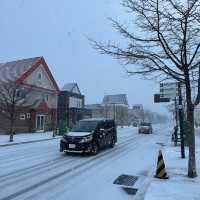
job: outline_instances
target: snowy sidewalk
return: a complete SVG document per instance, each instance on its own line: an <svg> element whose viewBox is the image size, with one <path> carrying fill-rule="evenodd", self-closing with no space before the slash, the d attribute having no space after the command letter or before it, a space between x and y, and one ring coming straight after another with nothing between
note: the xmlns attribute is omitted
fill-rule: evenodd
<svg viewBox="0 0 200 200"><path fill-rule="evenodd" d="M62 136L59 136L53 137L53 132L44 132L40 133L32 133L18 134L14 135L14 142L9 142L9 135L1 135L0 133L0 147L10 146L19 144L23 144L36 142L45 141L49 140L56 139L60 138ZM125 127L124 128L118 127L118 131L125 129L129 130L129 128ZM136 131L138 129L136 128L132 128ZM123 136L124 135L120 136L123 137Z"/></svg>
<svg viewBox="0 0 200 200"><path fill-rule="evenodd" d="M163 155L166 167L167 174L169 175L169 179L167 180L161 180L153 178L151 183L147 191L145 196L145 200L199 200L200 198L200 134L198 133L197 132L196 143L196 151L197 169L198 177L193 179L187 177L188 152L188 149L186 149L186 159L181 159L180 156L180 147L175 147L171 145L166 146L163 150Z"/></svg>
<svg viewBox="0 0 200 200"><path fill-rule="evenodd" d="M9 142L9 135L0 135L0 147L10 146L19 144L23 144L36 142L45 141L49 140L56 139L60 138L62 136L59 136L53 137L53 132L45 132L41 133L34 133L18 134L14 135L14 140L13 142Z"/></svg>

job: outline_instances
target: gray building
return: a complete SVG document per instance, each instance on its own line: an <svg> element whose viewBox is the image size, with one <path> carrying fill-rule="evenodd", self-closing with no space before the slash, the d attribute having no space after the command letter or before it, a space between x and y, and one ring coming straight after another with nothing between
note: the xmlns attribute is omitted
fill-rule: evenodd
<svg viewBox="0 0 200 200"><path fill-rule="evenodd" d="M92 118L104 118L104 106L101 104L89 104L85 106L85 108L91 110L91 114Z"/></svg>
<svg viewBox="0 0 200 200"><path fill-rule="evenodd" d="M115 120L117 124L122 126L124 125L128 125L128 102L126 94L117 94L115 95L105 95L103 99L102 104L95 104L87 105L86 107L92 111L92 117L97 118L102 118L113 119Z"/></svg>
<svg viewBox="0 0 200 200"><path fill-rule="evenodd" d="M114 119L118 125L128 125L128 102L126 94L117 94L115 95L105 95L103 99L102 105L104 106L105 112L105 117L107 118Z"/></svg>
<svg viewBox="0 0 200 200"><path fill-rule="evenodd" d="M129 118L128 116L129 122L129 124L138 124L143 121L144 121L145 115L144 117L144 112L143 105L141 104L136 104L132 106L133 107L129 109L128 114L129 112Z"/></svg>

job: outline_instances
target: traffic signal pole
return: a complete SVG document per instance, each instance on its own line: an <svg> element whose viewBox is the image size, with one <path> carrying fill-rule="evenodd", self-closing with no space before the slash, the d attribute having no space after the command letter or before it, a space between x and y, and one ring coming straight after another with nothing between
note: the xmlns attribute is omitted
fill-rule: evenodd
<svg viewBox="0 0 200 200"><path fill-rule="evenodd" d="M183 112L182 99L182 95L180 81L178 84L178 89L179 103L178 107L179 111L179 119L180 131L181 147L181 158L185 158L185 154L184 141L183 125Z"/></svg>

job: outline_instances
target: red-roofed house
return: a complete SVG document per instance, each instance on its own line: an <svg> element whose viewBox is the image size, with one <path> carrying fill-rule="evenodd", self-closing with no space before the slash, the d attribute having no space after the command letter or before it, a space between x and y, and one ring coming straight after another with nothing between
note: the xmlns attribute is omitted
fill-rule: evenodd
<svg viewBox="0 0 200 200"><path fill-rule="evenodd" d="M43 57L34 57L36 58L31 58L9 62L4 63L0 63L0 82L14 82L24 86L22 87L31 90L27 98L28 111L27 106L19 113L17 119L15 123L15 132L23 132L44 131L51 130L55 127L55 123L57 120L56 114L57 108L57 101L59 90L58 86L50 71L48 66ZM4 118L0 114L0 132L7 132L9 129L9 122Z"/></svg>

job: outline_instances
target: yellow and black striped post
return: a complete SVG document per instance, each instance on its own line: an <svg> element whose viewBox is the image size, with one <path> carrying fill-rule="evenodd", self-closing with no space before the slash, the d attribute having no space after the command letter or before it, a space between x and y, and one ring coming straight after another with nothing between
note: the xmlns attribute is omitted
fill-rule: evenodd
<svg viewBox="0 0 200 200"><path fill-rule="evenodd" d="M155 177L157 178L164 179L168 179L168 177L165 169L165 165L163 157L161 150L159 150L159 152L157 164L156 174Z"/></svg>

